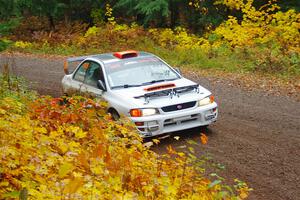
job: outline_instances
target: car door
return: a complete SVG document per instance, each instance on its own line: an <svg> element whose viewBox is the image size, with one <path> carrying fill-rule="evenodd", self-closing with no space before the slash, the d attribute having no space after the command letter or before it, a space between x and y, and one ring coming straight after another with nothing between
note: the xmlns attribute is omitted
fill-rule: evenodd
<svg viewBox="0 0 300 200"><path fill-rule="evenodd" d="M101 96L103 92L102 90L98 88L98 80L101 80L104 84L105 86L105 81L104 74L102 68L100 64L93 61L90 61L89 66L86 72L84 80L84 84L81 88L81 92L82 92L90 96L94 96L93 97L97 96Z"/></svg>
<svg viewBox="0 0 300 200"><path fill-rule="evenodd" d="M68 95L75 94L81 93L81 92L86 90L84 84L85 77L88 69L90 65L90 61L84 61L76 70L73 75L71 80L71 86L70 84L71 89L68 90Z"/></svg>

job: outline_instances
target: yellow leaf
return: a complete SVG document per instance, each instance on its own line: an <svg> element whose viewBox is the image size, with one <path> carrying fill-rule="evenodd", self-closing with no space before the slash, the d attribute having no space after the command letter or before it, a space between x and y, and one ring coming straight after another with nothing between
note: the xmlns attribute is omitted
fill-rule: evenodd
<svg viewBox="0 0 300 200"><path fill-rule="evenodd" d="M75 137L80 139L86 137L86 135L87 133L82 131L82 129L79 129L79 130L75 132Z"/></svg>
<svg viewBox="0 0 300 200"><path fill-rule="evenodd" d="M185 155L185 153L181 152L180 152L177 154L181 157L184 157Z"/></svg>
<svg viewBox="0 0 300 200"><path fill-rule="evenodd" d="M6 111L4 109L0 109L0 114L4 115L5 113L6 115Z"/></svg>
<svg viewBox="0 0 300 200"><path fill-rule="evenodd" d="M239 195L241 199L246 199L248 196L248 192L246 191L242 191L244 190L240 191L240 194Z"/></svg>
<svg viewBox="0 0 300 200"><path fill-rule="evenodd" d="M167 148L168 153L171 154L176 154L177 153L175 149L170 145L168 145Z"/></svg>
<svg viewBox="0 0 300 200"><path fill-rule="evenodd" d="M58 147L57 147L59 151L60 149L61 153L65 154L68 150L69 148L69 146L68 145L62 142L60 142Z"/></svg>
<svg viewBox="0 0 300 200"><path fill-rule="evenodd" d="M75 134L75 137L80 139L86 137L86 135L87 133L83 131L80 127L74 126L70 126L67 130Z"/></svg>
<svg viewBox="0 0 300 200"><path fill-rule="evenodd" d="M64 189L64 193L72 194L76 192L78 189L84 185L84 181L83 178L79 177L77 177L71 180L70 181L66 186Z"/></svg>
<svg viewBox="0 0 300 200"><path fill-rule="evenodd" d="M152 139L153 143L158 144L160 143L160 140L156 139Z"/></svg>
<svg viewBox="0 0 300 200"><path fill-rule="evenodd" d="M64 177L75 168L74 167L71 163L65 163L60 166L58 174L60 178L63 178Z"/></svg>

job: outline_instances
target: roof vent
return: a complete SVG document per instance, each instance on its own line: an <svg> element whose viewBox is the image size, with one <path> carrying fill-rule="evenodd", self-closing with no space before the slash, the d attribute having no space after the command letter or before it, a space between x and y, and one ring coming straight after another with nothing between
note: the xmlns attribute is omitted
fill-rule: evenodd
<svg viewBox="0 0 300 200"><path fill-rule="evenodd" d="M138 52L133 50L129 50L127 51L117 52L113 53L114 56L120 59L124 59L133 57L137 57L138 56Z"/></svg>

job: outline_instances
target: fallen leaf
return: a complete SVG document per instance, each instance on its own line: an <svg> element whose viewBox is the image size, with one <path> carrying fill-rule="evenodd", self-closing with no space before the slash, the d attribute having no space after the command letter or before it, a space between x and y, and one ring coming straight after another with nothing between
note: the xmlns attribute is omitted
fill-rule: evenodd
<svg viewBox="0 0 300 200"><path fill-rule="evenodd" d="M159 144L160 142L160 140L156 139L151 140L156 144Z"/></svg>
<svg viewBox="0 0 300 200"><path fill-rule="evenodd" d="M78 189L84 185L84 182L82 178L80 177L75 177L74 179L70 180L70 181L66 186L64 189L64 193L71 194L75 193Z"/></svg>
<svg viewBox="0 0 300 200"><path fill-rule="evenodd" d="M168 145L167 150L169 154L176 154L177 153L175 149L170 145Z"/></svg>
<svg viewBox="0 0 300 200"><path fill-rule="evenodd" d="M208 137L203 133L202 132L200 137L201 141L202 144L207 144L208 140Z"/></svg>
<svg viewBox="0 0 300 200"><path fill-rule="evenodd" d="M70 163L64 163L60 166L58 174L60 178L63 178L65 176L74 169L74 166Z"/></svg>
<svg viewBox="0 0 300 200"><path fill-rule="evenodd" d="M180 138L179 136L175 136L174 139L178 141Z"/></svg>
<svg viewBox="0 0 300 200"><path fill-rule="evenodd" d="M90 167L89 168L89 163L87 158L87 154L83 152L79 154L77 158L79 162L85 169L89 169Z"/></svg>
<svg viewBox="0 0 300 200"><path fill-rule="evenodd" d="M143 144L144 147L149 148L152 146L153 146L154 143L152 142L147 142Z"/></svg>
<svg viewBox="0 0 300 200"><path fill-rule="evenodd" d="M105 150L106 149L104 145L100 143L101 144L98 144L96 148L94 150L92 154L92 157L95 158L99 157L102 158L104 156Z"/></svg>

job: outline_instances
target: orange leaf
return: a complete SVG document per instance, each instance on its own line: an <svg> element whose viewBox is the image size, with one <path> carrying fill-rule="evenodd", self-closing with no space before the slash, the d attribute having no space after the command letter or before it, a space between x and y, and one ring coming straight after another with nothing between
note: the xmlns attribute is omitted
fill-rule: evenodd
<svg viewBox="0 0 300 200"><path fill-rule="evenodd" d="M200 137L201 141L202 144L207 144L208 140L208 137L203 133L202 132Z"/></svg>
<svg viewBox="0 0 300 200"><path fill-rule="evenodd" d="M167 150L169 154L176 154L177 153L175 149L170 145L168 145Z"/></svg>
<svg viewBox="0 0 300 200"><path fill-rule="evenodd" d="M89 169L89 162L88 162L86 153L83 152L79 154L77 158L79 162L85 169Z"/></svg>
<svg viewBox="0 0 300 200"><path fill-rule="evenodd" d="M94 150L92 154L92 157L94 158L101 157L99 158L103 157L105 150L105 146L103 144L99 144Z"/></svg>
<svg viewBox="0 0 300 200"><path fill-rule="evenodd" d="M107 149L106 154L104 160L105 163L109 165L110 163L111 165L111 160L112 162L111 157L111 156L108 150Z"/></svg>
<svg viewBox="0 0 300 200"><path fill-rule="evenodd" d="M72 113L70 115L71 123L76 123L77 122L79 118L76 114Z"/></svg>

